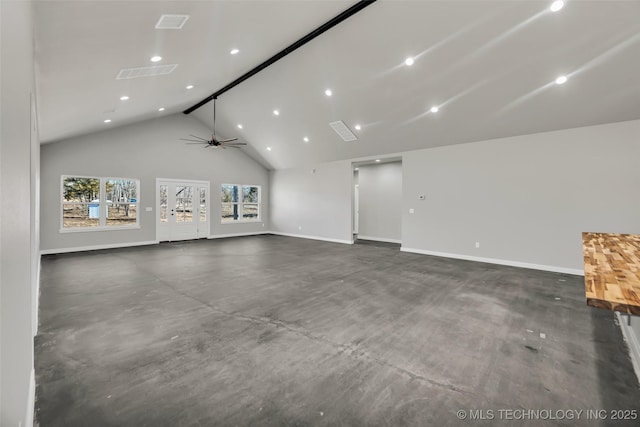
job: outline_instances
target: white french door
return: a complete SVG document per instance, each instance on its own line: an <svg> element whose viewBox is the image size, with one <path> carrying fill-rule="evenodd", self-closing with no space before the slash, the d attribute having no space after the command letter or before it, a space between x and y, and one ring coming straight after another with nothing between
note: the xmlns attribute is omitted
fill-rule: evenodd
<svg viewBox="0 0 640 427"><path fill-rule="evenodd" d="M203 181L157 179L156 195L157 199L157 241L173 241L195 239L209 236L210 213L209 204L209 182Z"/></svg>

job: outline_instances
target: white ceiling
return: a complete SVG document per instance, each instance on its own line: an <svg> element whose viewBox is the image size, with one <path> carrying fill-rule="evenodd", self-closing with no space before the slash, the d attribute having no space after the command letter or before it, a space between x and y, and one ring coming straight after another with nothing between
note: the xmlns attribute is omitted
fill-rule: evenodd
<svg viewBox="0 0 640 427"><path fill-rule="evenodd" d="M409 150L640 118L640 1L570 1L556 14L547 10L552 1L435 1L379 0L268 68L217 98L217 133L225 137L237 136L249 145L242 149L269 168L299 167L326 161L382 156ZM38 111L41 141L45 143L182 111L214 92L355 3L351 1L304 0L290 1L54 1L37 1L35 13ZM180 64L171 75L123 80L114 79L120 68L150 66L149 58L157 53L164 58L159 64ZM161 14L187 14L191 16L182 30L156 30L154 26ZM342 119L359 138L353 142L343 142L328 124ZM211 103L192 113L212 128L213 112ZM564 74L570 78L563 86L553 84L555 77ZM412 67L403 64L407 56L416 58ZM441 107L439 113L428 112L433 105ZM234 47L241 50L235 57L228 53ZM333 97L324 96L325 88L333 90ZM129 101L118 100L125 93ZM280 109L278 118L271 112Z"/></svg>

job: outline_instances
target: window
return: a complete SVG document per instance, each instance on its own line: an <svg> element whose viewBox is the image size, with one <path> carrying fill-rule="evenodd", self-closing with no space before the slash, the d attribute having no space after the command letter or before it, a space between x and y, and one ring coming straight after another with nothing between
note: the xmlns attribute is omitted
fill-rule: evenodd
<svg viewBox="0 0 640 427"><path fill-rule="evenodd" d="M99 226L99 205L94 201L99 199L100 189L100 180L96 178L63 177L62 200L62 228L78 228L95 227Z"/></svg>
<svg viewBox="0 0 640 427"><path fill-rule="evenodd" d="M253 185L245 185L223 184L221 187L221 223L227 223L249 221L260 221L260 187Z"/></svg>
<svg viewBox="0 0 640 427"><path fill-rule="evenodd" d="M62 204L61 227L62 231L77 230L101 230L105 229L138 227L139 223L137 214L138 208L139 181L134 179L118 178L84 177L62 176Z"/></svg>
<svg viewBox="0 0 640 427"><path fill-rule="evenodd" d="M190 223L194 221L193 214L194 211L193 206L193 186L187 185L176 185L175 190L175 202L176 206L175 211L175 219L177 223Z"/></svg>

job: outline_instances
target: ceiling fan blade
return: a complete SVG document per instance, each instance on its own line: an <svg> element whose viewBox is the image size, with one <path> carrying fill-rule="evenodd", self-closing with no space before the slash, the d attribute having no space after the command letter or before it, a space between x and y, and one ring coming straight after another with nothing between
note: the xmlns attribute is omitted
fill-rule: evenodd
<svg viewBox="0 0 640 427"><path fill-rule="evenodd" d="M205 141L200 141L188 139L181 139L183 138L179 139L185 141L190 141L189 143L205 144L209 142Z"/></svg>
<svg viewBox="0 0 640 427"><path fill-rule="evenodd" d="M222 147L224 148L228 147L233 148L241 148L240 146L234 145L227 145L225 146Z"/></svg>
<svg viewBox="0 0 640 427"><path fill-rule="evenodd" d="M234 141L235 141L239 138L230 138L228 139L216 139L218 142L223 143Z"/></svg>
<svg viewBox="0 0 640 427"><path fill-rule="evenodd" d="M208 142L208 140L204 138L194 135L190 134L189 136L190 136L194 138L196 138L203 141Z"/></svg>
<svg viewBox="0 0 640 427"><path fill-rule="evenodd" d="M225 145L232 146L245 146L248 144L241 142L236 143L232 142L233 143L225 143Z"/></svg>

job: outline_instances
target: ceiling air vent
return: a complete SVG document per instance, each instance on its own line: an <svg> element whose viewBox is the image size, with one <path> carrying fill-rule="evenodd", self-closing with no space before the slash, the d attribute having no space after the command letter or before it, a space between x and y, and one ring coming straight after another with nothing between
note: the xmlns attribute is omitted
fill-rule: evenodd
<svg viewBox="0 0 640 427"><path fill-rule="evenodd" d="M161 16L157 23L155 27L157 29L182 29L182 28L188 19L190 15L176 15L166 14Z"/></svg>
<svg viewBox="0 0 640 427"><path fill-rule="evenodd" d="M358 139L345 124L343 121L337 121L329 123L329 124L338 135L345 141L353 141Z"/></svg>
<svg viewBox="0 0 640 427"><path fill-rule="evenodd" d="M116 77L117 80L124 79L131 79L141 77L147 77L170 74L174 71L178 64L170 64L168 65L161 65L144 67L134 68L128 68L120 70Z"/></svg>

